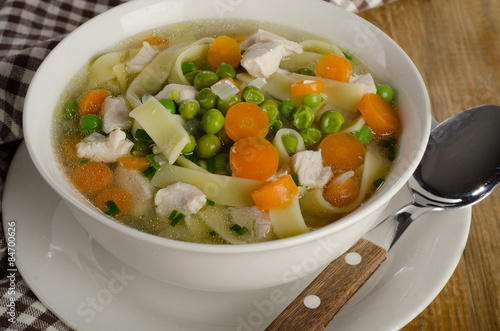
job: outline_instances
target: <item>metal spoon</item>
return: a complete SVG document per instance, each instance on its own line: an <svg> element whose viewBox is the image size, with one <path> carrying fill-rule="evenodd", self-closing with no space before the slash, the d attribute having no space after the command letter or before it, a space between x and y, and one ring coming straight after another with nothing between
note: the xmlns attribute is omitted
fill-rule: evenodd
<svg viewBox="0 0 500 331"><path fill-rule="evenodd" d="M337 314L386 259L387 254L415 218L430 210L443 210L468 206L478 202L491 193L500 182L500 106L492 105L485 105L466 110L446 120L436 127L431 133L425 153L416 171L407 184L413 196L413 201L382 221L361 239L347 252L329 264L297 298L270 324L266 330L324 330ZM375 231L379 234L381 230L386 231L387 237L381 242L374 243L365 238L372 238ZM315 303L313 309L310 302L311 297Z"/></svg>

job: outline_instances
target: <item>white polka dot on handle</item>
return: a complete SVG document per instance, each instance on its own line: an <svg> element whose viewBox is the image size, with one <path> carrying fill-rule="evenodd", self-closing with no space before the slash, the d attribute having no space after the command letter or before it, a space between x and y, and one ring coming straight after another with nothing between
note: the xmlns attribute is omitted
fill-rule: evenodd
<svg viewBox="0 0 500 331"><path fill-rule="evenodd" d="M305 296L303 303L304 301L304 304L307 308L314 309L320 306L321 302L321 300L318 296L314 295L310 295L306 297Z"/></svg>
<svg viewBox="0 0 500 331"><path fill-rule="evenodd" d="M347 254L346 253L345 260L346 262L351 265L355 265L359 264L362 260L362 259L361 255L355 252L351 252Z"/></svg>

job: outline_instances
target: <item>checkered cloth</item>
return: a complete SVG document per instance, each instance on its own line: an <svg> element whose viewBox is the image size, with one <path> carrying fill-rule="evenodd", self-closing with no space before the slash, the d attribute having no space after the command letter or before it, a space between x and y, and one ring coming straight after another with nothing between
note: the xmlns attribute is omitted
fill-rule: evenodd
<svg viewBox="0 0 500 331"><path fill-rule="evenodd" d="M92 17L127 0L0 0L0 92L0 200L9 162L23 137L21 124L24 98L34 73L45 57L67 34ZM18 274L11 275L7 270L7 256L6 243L0 218L0 330L70 330L41 303ZM394 0L324 0L354 12L373 8ZM15 315L9 314L12 297L15 302ZM15 286L15 291L8 291Z"/></svg>

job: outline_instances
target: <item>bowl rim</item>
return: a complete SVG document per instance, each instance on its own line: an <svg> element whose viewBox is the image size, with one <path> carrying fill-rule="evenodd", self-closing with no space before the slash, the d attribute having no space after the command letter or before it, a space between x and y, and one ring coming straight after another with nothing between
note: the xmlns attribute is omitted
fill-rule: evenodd
<svg viewBox="0 0 500 331"><path fill-rule="evenodd" d="M91 217L93 222L98 222L135 240L144 241L154 245L172 249L209 254L227 254L254 253L279 249L284 249L304 243L324 238L355 223L362 217L361 213L367 215L382 207L398 192L412 175L423 155L430 131L432 115L429 96L424 82L415 65L401 47L387 35L371 23L352 13L346 11L342 8L321 2L313 2L316 7L331 11L343 11L342 15L348 15L350 19L361 22L369 27L394 48L405 61L408 68L413 74L424 93L420 96L423 100L425 123L422 134L423 138L416 153L416 157L412 160L403 174L390 187L384 188L382 193L375 199L371 199L350 214L330 224L318 229L292 237L270 241L238 245L218 245L187 242L161 237L146 233L121 223L99 212L88 203L75 199L70 195L65 194L61 186L54 182L52 176L40 160L34 156L34 147L32 141L37 139L30 134L29 128L32 123L28 119L29 109L33 109L32 100L35 88L44 83L42 79L46 72L48 67L64 49L71 39L85 32L88 28L97 23L101 23L115 16L122 16L134 11L163 2L178 2L174 0L135 0L114 7L96 16L78 27L61 41L48 55L37 70L31 82L26 95L23 116L24 135L29 154L37 169L44 179L63 199L87 215ZM311 5L310 1L298 0L287 0L286 3L290 6L295 6L307 4ZM199 2L199 0L183 0L183 2ZM265 0L251 1L257 3L267 1ZM177 22L188 21L188 18ZM137 30L133 35L142 32Z"/></svg>

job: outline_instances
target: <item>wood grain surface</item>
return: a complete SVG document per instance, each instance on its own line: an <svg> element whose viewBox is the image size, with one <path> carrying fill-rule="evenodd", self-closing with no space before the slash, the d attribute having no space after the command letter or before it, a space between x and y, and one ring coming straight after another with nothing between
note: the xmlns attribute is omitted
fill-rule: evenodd
<svg viewBox="0 0 500 331"><path fill-rule="evenodd" d="M500 0L399 0L382 7L359 14L380 28L390 36L406 51L421 73L429 91L433 114L437 120L441 121L465 109L482 104L500 104ZM404 331L423 330L500 330L500 191L498 188L492 195L473 207L470 234L463 256L454 274L439 295L425 310L403 329Z"/></svg>

